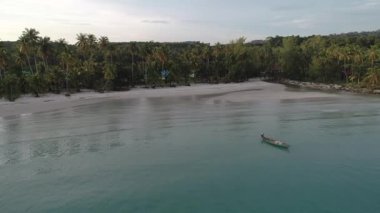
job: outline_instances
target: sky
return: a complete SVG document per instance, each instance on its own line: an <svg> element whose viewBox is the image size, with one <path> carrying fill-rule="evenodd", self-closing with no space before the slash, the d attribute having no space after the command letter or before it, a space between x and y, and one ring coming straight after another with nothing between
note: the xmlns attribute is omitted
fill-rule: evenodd
<svg viewBox="0 0 380 213"><path fill-rule="evenodd" d="M77 33L91 33L97 36L108 36L110 40L115 42L126 41L158 41L162 42L199 41L210 43L220 42L225 43L237 38L244 36L247 40L264 39L269 36L329 34L358 31L371 31L380 29L380 0L0 0L0 41L16 41L25 28L36 28L42 36L49 36L53 40L64 38L71 43L75 42Z"/></svg>

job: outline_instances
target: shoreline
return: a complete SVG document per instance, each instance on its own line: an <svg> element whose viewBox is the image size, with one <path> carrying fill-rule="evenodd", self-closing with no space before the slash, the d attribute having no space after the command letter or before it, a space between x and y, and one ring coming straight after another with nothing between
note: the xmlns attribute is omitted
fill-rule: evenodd
<svg viewBox="0 0 380 213"><path fill-rule="evenodd" d="M299 81L291 80L285 79L287 80L282 80L278 82L284 85L296 87L310 89L329 92L339 92L339 91L352 93L357 94L367 94L380 95L380 89L376 89L372 90L367 88L360 88L348 86L347 85L331 84L320 83L308 82Z"/></svg>
<svg viewBox="0 0 380 213"><path fill-rule="evenodd" d="M103 101L122 100L127 100L139 98L176 98L190 96L198 96L207 103L239 103L266 100L280 100L299 99L336 97L337 95L320 92L313 92L291 91L287 90L287 87L281 84L267 82L256 79L241 83L219 84L195 84L190 87L186 86L150 89L140 88L136 88L128 91L120 92L114 92L100 93L92 91L86 91L73 94L67 97L62 94L45 94L40 97L34 97L27 95L22 96L14 102L10 102L0 98L0 118L4 118L27 115L33 113L38 113L63 109L90 104L95 104Z"/></svg>

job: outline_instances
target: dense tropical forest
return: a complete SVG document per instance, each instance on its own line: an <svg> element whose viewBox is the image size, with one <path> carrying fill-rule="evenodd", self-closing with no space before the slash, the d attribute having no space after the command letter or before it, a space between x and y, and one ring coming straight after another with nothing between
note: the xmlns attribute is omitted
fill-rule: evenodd
<svg viewBox="0 0 380 213"><path fill-rule="evenodd" d="M91 89L101 92L105 91L124 90L138 86L144 86L152 88L163 86L190 85L195 82L215 83L226 82L242 82L254 77L265 77L273 79L280 79L284 78L302 81L349 84L359 87L367 87L373 89L380 87L380 31L322 36L301 37L297 36L281 37L270 37L262 41L246 42L246 38L240 38L227 44L218 44L213 45L197 42L168 43L146 42L136 42L120 43L110 42L107 37L97 37L91 34L77 34L77 41L74 45L68 44L63 38L53 42L49 37L42 37L36 29L24 29L17 42L0 42L0 96L12 101L16 99L22 94L32 94L38 96L44 93L62 93L69 95L82 89Z"/></svg>

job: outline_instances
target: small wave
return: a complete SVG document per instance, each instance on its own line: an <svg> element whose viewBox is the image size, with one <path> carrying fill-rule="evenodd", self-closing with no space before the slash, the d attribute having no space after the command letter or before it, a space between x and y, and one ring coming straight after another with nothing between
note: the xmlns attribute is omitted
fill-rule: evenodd
<svg viewBox="0 0 380 213"><path fill-rule="evenodd" d="M322 110L323 113L333 113L340 112L340 110L338 109L329 109L327 110Z"/></svg>
<svg viewBox="0 0 380 213"><path fill-rule="evenodd" d="M23 113L25 114L20 114L20 117L27 117L33 114L31 113Z"/></svg>
<svg viewBox="0 0 380 213"><path fill-rule="evenodd" d="M4 120L4 121L9 120L24 118L28 117L34 114L32 113L22 113L24 114L21 114L9 115L1 117L0 115L0 122Z"/></svg>

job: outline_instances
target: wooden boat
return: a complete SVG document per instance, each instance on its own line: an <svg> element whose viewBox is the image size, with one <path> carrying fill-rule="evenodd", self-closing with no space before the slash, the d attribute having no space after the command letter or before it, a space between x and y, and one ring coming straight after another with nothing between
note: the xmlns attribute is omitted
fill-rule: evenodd
<svg viewBox="0 0 380 213"><path fill-rule="evenodd" d="M291 146L286 143L278 140L277 140L267 137L263 134L261 134L261 137L263 141L264 142L274 146L282 148L287 149Z"/></svg>

